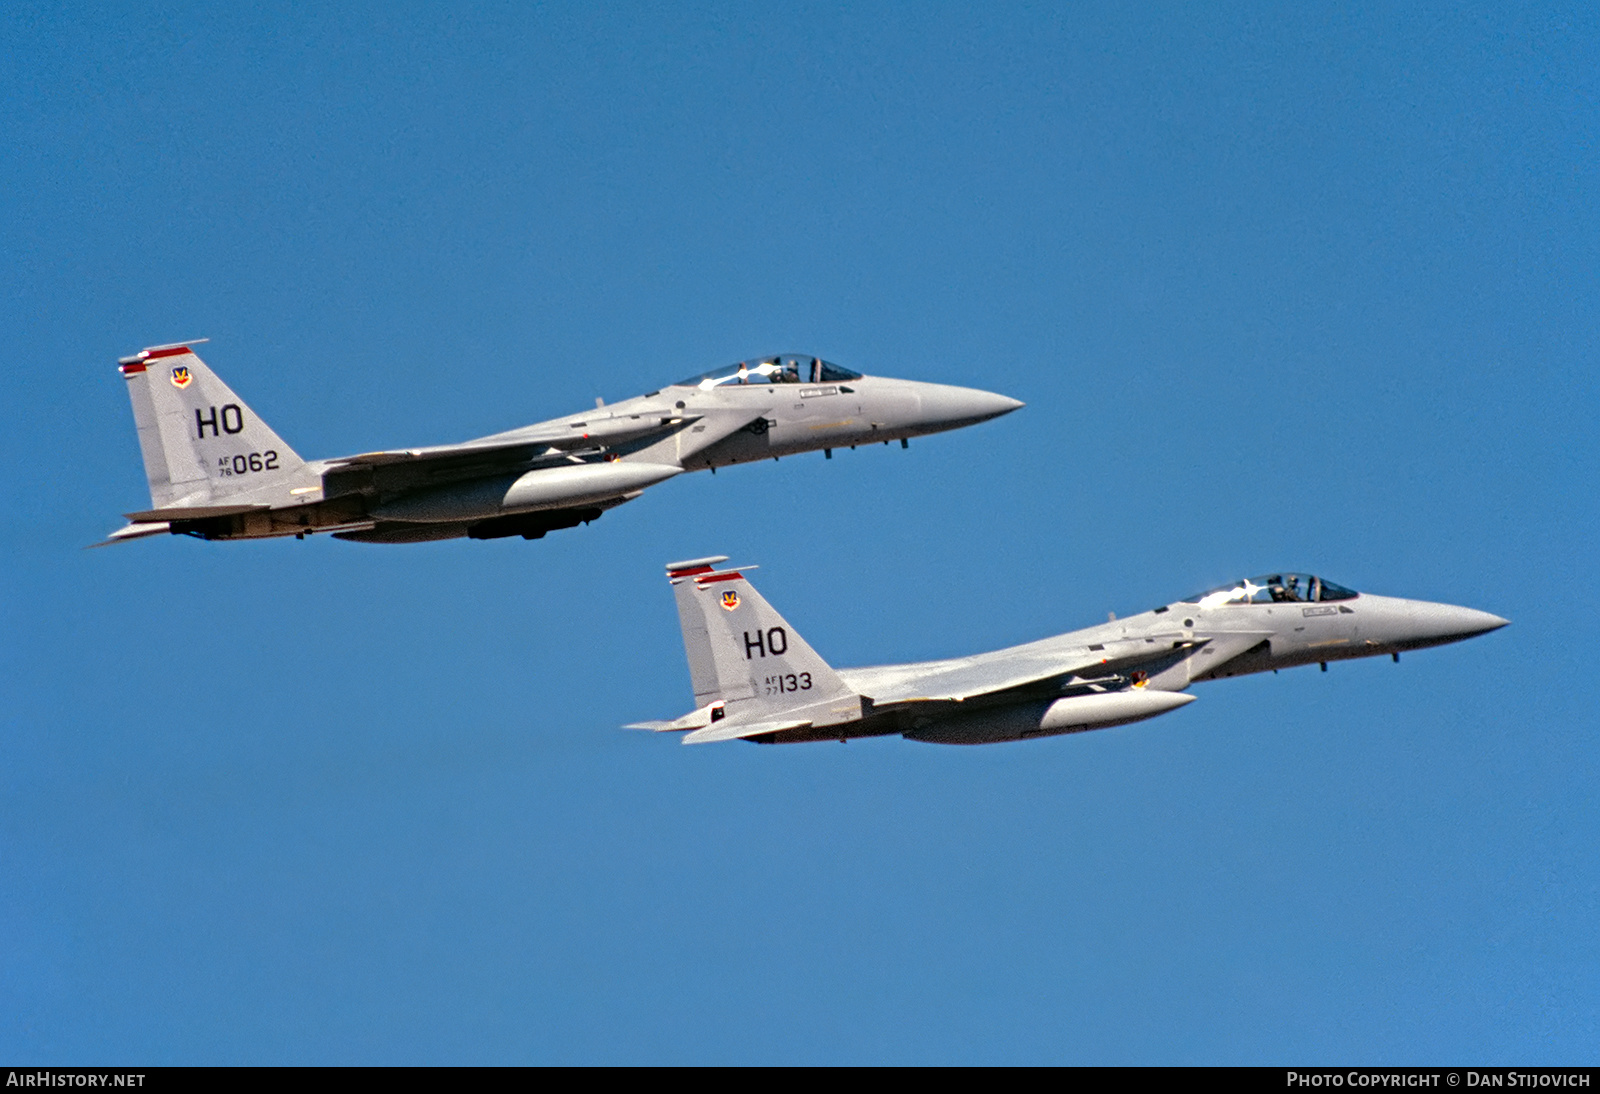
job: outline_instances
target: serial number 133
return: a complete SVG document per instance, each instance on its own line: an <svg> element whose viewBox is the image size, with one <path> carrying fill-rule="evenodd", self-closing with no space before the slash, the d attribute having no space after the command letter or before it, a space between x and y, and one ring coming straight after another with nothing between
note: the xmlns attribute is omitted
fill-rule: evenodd
<svg viewBox="0 0 1600 1094"><path fill-rule="evenodd" d="M772 695L781 693L812 689L812 680L810 672L803 672L798 674L784 674L765 677L764 683L766 695Z"/></svg>

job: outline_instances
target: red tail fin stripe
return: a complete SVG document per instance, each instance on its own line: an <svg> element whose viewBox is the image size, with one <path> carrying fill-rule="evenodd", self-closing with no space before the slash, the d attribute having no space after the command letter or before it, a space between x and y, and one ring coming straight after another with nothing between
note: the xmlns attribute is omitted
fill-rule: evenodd
<svg viewBox="0 0 1600 1094"><path fill-rule="evenodd" d="M180 346L164 349L150 351L145 355L148 359L152 359L190 354L193 351L187 346Z"/></svg>
<svg viewBox="0 0 1600 1094"><path fill-rule="evenodd" d="M742 574L736 571L730 572L714 573L696 578L697 584L702 586L711 583L725 581L742 579Z"/></svg>
<svg viewBox="0 0 1600 1094"><path fill-rule="evenodd" d="M118 366L121 372L126 376L145 372L148 366L143 362L132 362Z"/></svg>
<svg viewBox="0 0 1600 1094"><path fill-rule="evenodd" d="M670 579L674 579L712 572L714 568L708 564L703 566L693 567L669 571L668 575Z"/></svg>

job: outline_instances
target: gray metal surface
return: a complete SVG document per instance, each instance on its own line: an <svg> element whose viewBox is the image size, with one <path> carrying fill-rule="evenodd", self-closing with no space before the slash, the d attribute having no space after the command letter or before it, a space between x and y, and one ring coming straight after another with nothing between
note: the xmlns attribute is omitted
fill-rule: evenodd
<svg viewBox="0 0 1600 1094"><path fill-rule="evenodd" d="M460 537L532 539L589 521L679 473L814 451L907 439L993 419L1023 405L1015 400L981 390L856 374L810 356L786 355L739 363L620 403L457 444L394 450L307 461L294 452L195 354L191 343L153 347L118 362L127 384L151 495L151 508L128 514L132 523L110 534L107 543L167 533L226 540L298 536L322 532L360 542L401 544Z"/></svg>
<svg viewBox="0 0 1600 1094"><path fill-rule="evenodd" d="M996 743L1128 724L1173 711L1193 700L1184 690L1201 681L1360 657L1387 655L1463 640L1508 625L1500 616L1464 607L1359 593L1310 575L1278 574L1245 580L1140 614L1006 649L940 661L834 670L751 585L746 570L716 570L723 556L669 564L698 708L677 719L636 723L628 728L685 733L684 744L740 739L782 743L900 734L913 740L953 744Z"/></svg>

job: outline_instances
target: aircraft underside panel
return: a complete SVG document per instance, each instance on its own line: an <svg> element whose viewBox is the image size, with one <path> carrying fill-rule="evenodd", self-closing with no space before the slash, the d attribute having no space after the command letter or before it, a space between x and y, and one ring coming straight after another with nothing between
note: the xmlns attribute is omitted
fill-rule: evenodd
<svg viewBox="0 0 1600 1094"><path fill-rule="evenodd" d="M1141 687L1112 692L1090 693L1047 701L1009 705L947 715L905 732L906 739L935 743L968 745L1005 742L1113 727L1153 718L1192 702L1192 695Z"/></svg>
<svg viewBox="0 0 1600 1094"><path fill-rule="evenodd" d="M319 531L333 531L366 524L368 519L359 499L336 499L335 501L271 509L263 507L240 513L170 521L173 534L185 534L209 540L275 538Z"/></svg>
<svg viewBox="0 0 1600 1094"><path fill-rule="evenodd" d="M352 530L333 533L334 538L354 542L385 544L406 544L446 540L467 536L467 526L463 524L408 524L397 522L378 522L370 528Z"/></svg>
<svg viewBox="0 0 1600 1094"><path fill-rule="evenodd" d="M685 467L695 469L760 461L811 452L831 446L841 448L892 442L920 435L922 431L909 428L871 427L858 418L851 417L803 425L796 428L780 429L771 424L772 420L760 420L685 460Z"/></svg>
<svg viewBox="0 0 1600 1094"><path fill-rule="evenodd" d="M548 532L577 526L598 519L604 511L598 507L581 509L543 511L494 518L470 523L415 523L379 521L371 529L359 529L334 533L335 538L356 542L384 544L404 544L435 541L466 537L476 539L495 539L519 536L529 540L543 538Z"/></svg>

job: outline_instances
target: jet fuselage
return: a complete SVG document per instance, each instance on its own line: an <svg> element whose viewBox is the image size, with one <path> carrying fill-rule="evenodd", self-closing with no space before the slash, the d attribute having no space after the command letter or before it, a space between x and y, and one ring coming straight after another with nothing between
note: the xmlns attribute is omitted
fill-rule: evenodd
<svg viewBox="0 0 1600 1094"><path fill-rule="evenodd" d="M946 660L835 670L804 642L738 572L711 569L721 558L677 564L670 571L699 709L671 722L638 723L640 728L687 731L686 744L741 738L770 744L898 734L921 741L957 744L989 743L1120 725L1164 714L1193 700L1185 691L1195 683L1286 668L1401 652L1459 641L1506 625L1507 620L1472 608L1359 593L1311 575L1283 573L1242 581L1136 615L1006 649Z"/></svg>
<svg viewBox="0 0 1600 1094"><path fill-rule="evenodd" d="M153 509L127 514L134 523L112 534L113 541L172 531L212 539L253 539L324 532L363 542L402 543L453 538L535 537L591 520L677 474L808 452L899 441L979 423L1022 406L1016 400L977 389L862 375L802 354L741 362L622 402L453 445L374 452L333 459L303 461L186 345L153 348L123 361L151 490Z"/></svg>

